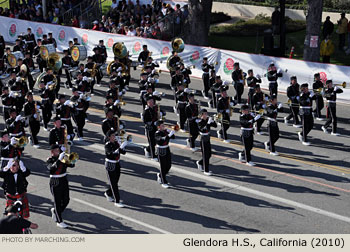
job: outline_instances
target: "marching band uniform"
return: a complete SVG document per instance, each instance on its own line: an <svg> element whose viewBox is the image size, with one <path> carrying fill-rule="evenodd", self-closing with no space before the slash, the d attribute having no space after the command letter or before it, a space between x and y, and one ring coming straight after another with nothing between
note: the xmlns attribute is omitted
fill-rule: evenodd
<svg viewBox="0 0 350 252"><path fill-rule="evenodd" d="M296 127L300 127L299 112L299 108L300 90L300 86L297 82L297 77L295 76L293 76L289 79L291 79L291 84L287 89L287 95L291 102L290 106L290 110L291 110L290 114L286 117L284 119L285 124L288 124L288 122L293 116L293 126Z"/></svg>
<svg viewBox="0 0 350 252"><path fill-rule="evenodd" d="M328 88L325 90L325 94L324 95L327 101L327 109L328 119L322 129L325 133L328 133L327 129L332 123L332 130L331 134L337 136L341 135L337 132L337 125L336 106L336 102L337 94L343 93L343 90L335 86L335 89L332 85L330 88L329 84L332 84L332 80L327 80L326 85L327 83Z"/></svg>
<svg viewBox="0 0 350 252"><path fill-rule="evenodd" d="M268 68L267 77L267 78L269 82L269 86L270 96L274 95L277 96L278 92L278 84L277 82L278 78L283 77L283 74L280 68L277 72L275 65L273 64L275 63L271 63Z"/></svg>
<svg viewBox="0 0 350 252"><path fill-rule="evenodd" d="M196 119L198 119L199 111L199 105L195 103L194 96L193 92L192 94L191 92L188 96L189 101L185 109L187 120L188 125L189 137L187 140L187 145L194 151L196 150L195 145L195 141L199 134L198 125L197 127Z"/></svg>
<svg viewBox="0 0 350 252"><path fill-rule="evenodd" d="M176 97L177 110L179 114L179 125L181 130L184 131L185 131L186 113L185 109L187 104L188 96L188 90L184 90L183 83L180 83L178 86L178 90L175 95Z"/></svg>
<svg viewBox="0 0 350 252"><path fill-rule="evenodd" d="M34 62L32 58L30 56L31 54L29 50L28 52L27 50L25 59L23 61L23 65L24 63L27 67L27 71L26 76L28 80L29 88L29 90L33 91L35 82L34 81L33 77L31 73L35 68Z"/></svg>
<svg viewBox="0 0 350 252"><path fill-rule="evenodd" d="M302 93L300 95L300 110L299 112L301 116L302 122L302 132L298 132L299 140L305 145L310 145L310 144L307 140L307 136L312 129L314 125L314 121L312 113L312 100L313 100L317 99L313 91L309 92L304 90L308 88L308 84L303 84L302 83L301 88Z"/></svg>
<svg viewBox="0 0 350 252"><path fill-rule="evenodd" d="M212 98L208 103L208 107L211 108L216 108L216 101L217 103L215 95L214 85L216 82L216 74L215 70L211 70L210 72L210 76L209 81L210 90L212 93Z"/></svg>
<svg viewBox="0 0 350 252"><path fill-rule="evenodd" d="M257 84L262 82L260 76L258 75L255 77L254 78L253 71L254 70L250 70L252 69L248 70L248 75L249 75L246 80L247 84L249 88L248 97L248 103L250 106L250 108L253 108L254 106L253 100L253 96L255 92L255 88Z"/></svg>
<svg viewBox="0 0 350 252"><path fill-rule="evenodd" d="M38 148L38 141L37 136L40 130L40 117L39 119L40 114L36 113L41 107L38 103L33 101L34 100L29 101L29 99L26 104L24 106L24 115L26 116L29 123L29 126L31 134L31 139L34 145L34 147ZM31 92L30 95L32 96Z"/></svg>
<svg viewBox="0 0 350 252"><path fill-rule="evenodd" d="M209 93L208 93L210 88L209 81L209 71L215 69L214 66L207 63L208 58L204 56L202 66L201 64L202 70L203 72L202 77L204 88L204 90L202 92L204 98L209 99Z"/></svg>
<svg viewBox="0 0 350 252"><path fill-rule="evenodd" d="M70 105L70 100L65 101L65 95L60 95L59 98L60 104L59 102L56 106L56 114L60 116L62 124L63 126L64 124L67 128L67 132L70 137L70 140L73 141L75 135L73 132L73 126L71 120L72 113L74 113L74 107Z"/></svg>
<svg viewBox="0 0 350 252"><path fill-rule="evenodd" d="M64 54L65 53L64 57L62 57L62 65L65 72L66 78L67 79L66 84L68 84L69 88L73 88L72 87L71 77L69 69L73 66L73 62L72 57L68 54L68 50L63 50Z"/></svg>
<svg viewBox="0 0 350 252"><path fill-rule="evenodd" d="M321 94L322 92L316 92L315 94L316 98L315 102L316 106L315 110L312 112L315 113L316 120L322 120L321 115L321 111L324 107L324 103L322 94ZM315 91L318 89L322 89L323 92L324 87L324 85L320 79L320 75L321 74L317 73L314 75L315 81L313 84L313 90Z"/></svg>
<svg viewBox="0 0 350 252"><path fill-rule="evenodd" d="M264 143L266 151L267 150L269 150L271 155L273 155L277 156L278 152L275 151L275 144L276 142L279 138L279 129L277 119L278 112L282 111L282 103L278 104L272 104L272 101L271 103L266 109L266 115L268 122L269 141ZM271 101L276 98L275 97L271 97Z"/></svg>
<svg viewBox="0 0 350 252"><path fill-rule="evenodd" d="M149 56L150 55L150 51L148 51L147 46L148 45L143 45L143 51L141 52L140 53L138 57L138 62L142 64L143 66L146 63L147 59Z"/></svg>
<svg viewBox="0 0 350 252"><path fill-rule="evenodd" d="M36 43L34 34L32 33L31 32L31 28L29 28L27 29L28 33L24 36L25 42L27 45L27 47L30 52L30 56L32 56L34 51L35 46L36 48Z"/></svg>
<svg viewBox="0 0 350 252"><path fill-rule="evenodd" d="M42 58L40 54L40 47L42 44L41 39L37 39L37 44L34 48L33 52L33 56L36 57L36 61L39 67L41 73L42 72L45 70L43 69L47 67L47 62L43 59Z"/></svg>
<svg viewBox="0 0 350 252"><path fill-rule="evenodd" d="M233 71L231 76L234 83L235 84L233 84L236 91L236 95L234 97L238 104L242 104L242 102L241 98L244 91L244 74L242 69L240 69L239 64L240 63L236 62L234 64L234 71Z"/></svg>
<svg viewBox="0 0 350 252"><path fill-rule="evenodd" d="M178 56L177 52L173 51L172 54L172 56L170 60L169 60L170 76L173 76L175 73L175 68L179 66L179 65L182 61L182 59Z"/></svg>
<svg viewBox="0 0 350 252"><path fill-rule="evenodd" d="M16 99L16 104L17 112L19 115L22 110L25 102L25 96L28 92L28 88L26 83L22 81L21 77L17 77L16 80L15 84L11 87L11 91L15 91L20 93L20 97L19 95Z"/></svg>
<svg viewBox="0 0 350 252"><path fill-rule="evenodd" d="M59 116L56 116L55 119L55 123L55 127L50 130L49 137L49 145L51 146L57 144L60 148L62 151L66 151L65 148L64 143L65 145L65 130L66 130L65 126L61 126L61 123L59 125L60 125L58 128L58 125L56 123L57 122L61 120ZM68 134L67 137L68 139Z"/></svg>
<svg viewBox="0 0 350 252"><path fill-rule="evenodd" d="M41 106L43 119L44 129L46 131L48 131L48 124L50 121L52 116L53 102L54 98L55 100L55 95L53 91L49 90L49 87L47 83L45 86L45 81L43 81L39 90L39 92L41 99ZM46 75L45 77L42 79L45 79Z"/></svg>
<svg viewBox="0 0 350 252"><path fill-rule="evenodd" d="M13 205L17 201L21 201L23 208L20 214L25 219L29 218L29 207L27 195L27 189L28 183L26 179L30 174L30 170L24 166L23 162L17 160L11 159L8 163L6 167L2 170L0 170L0 177L4 179L2 186L3 187L6 200L6 207ZM17 172L13 173L10 169L14 162L19 162L19 168Z"/></svg>
<svg viewBox="0 0 350 252"><path fill-rule="evenodd" d="M176 66L175 71L173 75L171 75L172 80L171 81L171 87L174 91L175 93L177 90L177 85L178 87L179 83L182 83L184 79L184 77L181 72L179 67L177 67Z"/></svg>
<svg viewBox="0 0 350 252"><path fill-rule="evenodd" d="M211 150L210 135L210 131L211 127L217 127L217 126L216 122L211 118L212 117L204 119L202 115L202 118L196 120L197 122L199 132L201 136L201 146L202 158L198 161L196 162L197 166L200 171L204 171L204 174L209 176L213 174L212 173L209 169L209 160L211 156L212 152ZM201 113L203 116L203 113L207 113L207 110L203 109L202 108Z"/></svg>
<svg viewBox="0 0 350 252"><path fill-rule="evenodd" d="M240 116L241 132L241 138L244 149L243 151L239 153L239 159L242 163L244 158L245 160L247 165L252 166L256 165L251 161L251 151L253 147L254 137L254 130L253 126L256 121L260 119L260 115L253 116L253 114L249 112L249 106L247 105L243 105L241 109L242 111L242 115Z"/></svg>
<svg viewBox="0 0 350 252"><path fill-rule="evenodd" d="M104 194L109 201L114 201L116 206L121 207L125 207L120 201L120 197L119 193L118 184L121 172L120 161L120 154L126 154L125 147L127 145L127 141L121 144L116 140L113 141L109 140L105 145L105 151L106 157L105 162L105 166L109 183L109 187ZM109 138L116 133L112 130L108 130L107 137Z"/></svg>
<svg viewBox="0 0 350 252"><path fill-rule="evenodd" d="M217 109L217 113L222 115L222 119L220 123L221 124L221 128L218 132L217 130L219 140L220 139L223 139L225 143L226 142L230 142L228 141L227 130L229 129L230 125L231 107L234 106L234 102L231 101L231 97L228 97L227 94L228 86L223 84L220 88L221 96L218 101Z"/></svg>
<svg viewBox="0 0 350 252"><path fill-rule="evenodd" d="M68 167L72 168L75 167L75 164L69 164L62 162L66 153L62 152L57 156L53 155L47 159L47 167L50 173L50 182L49 182L51 194L52 194L54 202L54 208L51 208L52 218L57 222L57 226L63 228L67 228L67 224L65 224L62 218L62 214L68 205L70 200L69 195L69 188L67 176L67 169ZM51 146L51 150L59 149L59 146L55 144Z"/></svg>
<svg viewBox="0 0 350 252"><path fill-rule="evenodd" d="M86 102L83 98L83 94L81 94L79 95L76 88L73 88L72 93L73 91L73 95L70 99L72 102L76 103L75 106L75 108L73 112L74 113L73 120L75 121L77 128L77 135L80 141L83 140L83 129L85 125L86 111L85 112L86 107L85 102Z"/></svg>
<svg viewBox="0 0 350 252"><path fill-rule="evenodd" d="M89 56L88 58L88 62L85 64L85 68L91 70L91 73L90 73L92 77L92 70L95 64L97 65L97 64L93 62L93 57ZM95 81L94 77L90 84L91 94L93 94L95 82ZM96 75L97 77L98 72L96 72L95 76ZM96 71L97 71L97 67L96 66Z"/></svg>
<svg viewBox="0 0 350 252"><path fill-rule="evenodd" d="M96 78L97 84L101 84L102 76L102 74L100 68L105 62L105 57L101 54L100 53L100 49L98 48L94 48L94 50L95 54L92 57L93 62L97 63L96 64ZM92 91L93 93L93 88Z"/></svg>
<svg viewBox="0 0 350 252"><path fill-rule="evenodd" d="M189 84L191 83L190 74L191 76L192 72L189 67L187 68L185 68L183 63L180 63L180 67L181 73L184 77L184 86L185 88L189 88Z"/></svg>
<svg viewBox="0 0 350 252"><path fill-rule="evenodd" d="M12 159L18 158L18 160L21 156L23 151L23 148L20 148L16 146L17 140L13 136L10 140L8 132L5 128L5 130L1 131L1 141L0 145L1 149L1 163L0 170L7 166L8 162ZM8 140L9 141L5 141L4 137L7 136Z"/></svg>
<svg viewBox="0 0 350 252"><path fill-rule="evenodd" d="M171 154L169 146L170 139L175 139L174 131L169 129L167 129L161 130L160 128L156 131L155 135L155 139L157 150L157 154L160 165L160 173L157 173L157 181L161 184L163 188L168 188L169 186L166 176L168 173L171 167ZM160 127L164 122L161 120L157 122L157 126Z"/></svg>
<svg viewBox="0 0 350 252"><path fill-rule="evenodd" d="M102 125L102 130L105 136L104 141L105 142L107 142L108 141L107 134L109 130L113 129L116 133L118 136L118 134L120 131L120 130L124 129L124 123L114 114L114 110L112 108L108 108L108 109L106 112L106 119L103 120ZM118 119L119 121L119 129L118 126Z"/></svg>
<svg viewBox="0 0 350 252"><path fill-rule="evenodd" d="M48 40L48 44L53 44L56 49L57 47L57 43L55 39L55 38L52 37L52 33L48 33L49 37L47 40Z"/></svg>
<svg viewBox="0 0 350 252"><path fill-rule="evenodd" d="M10 138L11 137L20 138L21 136L25 136L25 128L24 130L25 125L24 118L19 115L16 116L17 113L15 112L17 111L12 108L10 110L10 118L6 120L6 128L9 133ZM14 112L16 113L15 115Z"/></svg>
<svg viewBox="0 0 350 252"><path fill-rule="evenodd" d="M13 93L10 93L9 95L8 88L9 87L3 87L3 94L1 95L1 99L3 106L3 114L4 122L10 117L9 113L11 108L15 106L15 99Z"/></svg>
<svg viewBox="0 0 350 252"><path fill-rule="evenodd" d="M265 109L266 107L266 101L268 101L268 96L263 94L263 92L261 92L260 86L258 83L255 87L256 91L253 96L253 105L252 110L254 107L256 112L257 112L262 109ZM265 119L261 118L256 121L256 125L257 133L258 135L262 134L261 129L262 123L263 125L264 120ZM265 95L265 99L264 97Z"/></svg>

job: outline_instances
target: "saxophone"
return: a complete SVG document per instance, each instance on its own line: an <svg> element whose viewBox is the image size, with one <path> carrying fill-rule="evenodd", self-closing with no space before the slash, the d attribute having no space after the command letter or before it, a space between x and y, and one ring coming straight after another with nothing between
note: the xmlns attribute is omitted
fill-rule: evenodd
<svg viewBox="0 0 350 252"><path fill-rule="evenodd" d="M64 135L64 142L65 152L69 154L70 152L70 145L68 144L68 140L67 138L68 134L67 130L67 126L65 124Z"/></svg>
<svg viewBox="0 0 350 252"><path fill-rule="evenodd" d="M62 163L68 164L74 164L78 161L79 157L79 155L77 153L73 152L71 154L70 149L70 145L68 144L68 140L67 138L68 134L67 130L67 126L65 124L64 135L64 147L66 148L65 152L65 156L63 160L62 159Z"/></svg>

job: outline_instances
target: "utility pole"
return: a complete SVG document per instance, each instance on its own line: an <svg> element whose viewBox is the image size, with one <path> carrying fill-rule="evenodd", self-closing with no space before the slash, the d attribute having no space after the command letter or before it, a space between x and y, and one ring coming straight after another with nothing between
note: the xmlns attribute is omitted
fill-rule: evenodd
<svg viewBox="0 0 350 252"><path fill-rule="evenodd" d="M42 4L43 16L47 16L47 1L46 0L42 0Z"/></svg>
<svg viewBox="0 0 350 252"><path fill-rule="evenodd" d="M280 6L280 56L284 57L285 55L286 40L285 27L285 0L279 0Z"/></svg>

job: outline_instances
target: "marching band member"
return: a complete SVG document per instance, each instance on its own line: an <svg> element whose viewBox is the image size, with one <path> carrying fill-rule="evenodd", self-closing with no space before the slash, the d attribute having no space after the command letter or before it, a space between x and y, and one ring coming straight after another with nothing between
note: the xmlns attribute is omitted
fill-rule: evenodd
<svg viewBox="0 0 350 252"><path fill-rule="evenodd" d="M104 107L105 114L109 109L112 109L114 114L115 115L117 115L120 119L121 115L121 109L119 105L119 101L120 102L118 99L114 101L113 97L108 95L106 98L106 103Z"/></svg>
<svg viewBox="0 0 350 252"><path fill-rule="evenodd" d="M190 67L185 68L185 66L183 62L180 62L180 70L182 74L184 77L184 86L185 88L189 88L189 84L191 83L190 75L192 74L192 70L191 72Z"/></svg>
<svg viewBox="0 0 350 252"><path fill-rule="evenodd" d="M196 119L198 119L199 111L199 105L195 102L194 95L195 94L191 93L189 94L188 95L188 103L185 109L187 120L187 126L189 133L189 138L185 141L187 142L187 146L191 148L192 151L196 151L197 149L195 145L195 141L199 134L199 132L197 124Z"/></svg>
<svg viewBox="0 0 350 252"><path fill-rule="evenodd" d="M13 52L17 52L18 51L22 52L23 49L21 43L21 41L18 37L15 41L15 46L13 48Z"/></svg>
<svg viewBox="0 0 350 252"><path fill-rule="evenodd" d="M152 57L148 57L147 60L146 66L150 66L152 71L154 74L153 70L155 70L155 68L159 67L159 64L157 62L153 62L153 58Z"/></svg>
<svg viewBox="0 0 350 252"><path fill-rule="evenodd" d="M322 126L322 130L326 133L328 133L327 129L332 123L332 130L331 135L339 136L340 135L337 131L337 125L336 106L336 102L337 94L343 93L343 90L336 86L334 88L332 80L327 80L326 83L327 87L324 93L324 95L327 101L327 109L328 119L325 124L326 125Z"/></svg>
<svg viewBox="0 0 350 252"><path fill-rule="evenodd" d="M116 140L116 132L112 129L107 132L108 141L105 145L105 151L106 157L105 162L105 166L109 183L109 187L104 194L108 201L112 202L113 201L115 202L115 206L120 207L125 207L120 201L120 196L118 186L118 184L121 172L120 161L120 154L126 154L125 148L128 142L124 141L122 144Z"/></svg>
<svg viewBox="0 0 350 252"><path fill-rule="evenodd" d="M29 207L27 195L27 189L28 183L26 177L30 176L30 169L26 168L22 161L16 158L10 160L7 165L3 170L0 170L0 177L4 179L2 186L4 190L5 197L6 201L6 208L12 205L17 201L21 201L23 208L21 212L21 216L26 219L29 218Z"/></svg>
<svg viewBox="0 0 350 252"><path fill-rule="evenodd" d="M217 130L218 137L219 139L223 139L225 143L229 143L230 141L228 140L227 131L228 130L230 126L230 122L231 110L234 105L235 105L231 98L227 95L227 91L229 87L226 85L222 85L220 88L221 97L219 98L217 108L217 113L222 115L222 119L220 123L221 124L221 128L218 132Z"/></svg>
<svg viewBox="0 0 350 252"><path fill-rule="evenodd" d="M270 96L274 95L277 96L278 92L278 84L277 82L278 78L283 77L283 74L281 69L276 70L274 63L271 63L268 68L267 77L267 78L269 82L269 86Z"/></svg>
<svg viewBox="0 0 350 252"><path fill-rule="evenodd" d="M146 61L150 54L150 51L148 51L147 45L143 45L143 51L141 52L140 53L138 57L138 61L141 65L145 65Z"/></svg>
<svg viewBox="0 0 350 252"><path fill-rule="evenodd" d="M239 160L243 163L245 158L246 165L253 166L256 164L251 161L251 151L253 147L254 137L254 130L253 126L256 121L260 119L261 115L259 114L255 116L254 115L253 113L249 113L249 106L244 104L241 108L242 113L240 117L241 131L241 137L242 143L244 148L242 152L239 153Z"/></svg>
<svg viewBox="0 0 350 252"><path fill-rule="evenodd" d="M109 108L105 111L106 115L106 119L103 120L102 125L102 130L105 136L104 138L104 142L108 141L107 133L109 130L113 128L116 132L119 137L119 131L125 128L124 123L120 120L119 120L118 116L114 114L114 110L111 108ZM118 125L118 119L119 121L119 128Z"/></svg>
<svg viewBox="0 0 350 252"><path fill-rule="evenodd" d="M288 125L288 121L293 117L293 126L297 128L300 128L301 126L299 118L299 108L300 90L300 86L297 82L297 77L295 76L291 76L290 78L291 82L289 87L287 89L287 95L291 103L290 106L290 114L286 117L284 117L284 123Z"/></svg>
<svg viewBox="0 0 350 252"><path fill-rule="evenodd" d="M62 125L60 116L58 114L54 119L54 128L51 129L49 135L49 141L48 141L50 146L57 144L59 147L63 152L66 151L64 144L65 142L65 131L66 127ZM69 137L71 136L67 135L67 141L71 138Z"/></svg>
<svg viewBox="0 0 350 252"><path fill-rule="evenodd" d="M176 97L176 106L179 116L179 122L180 130L185 133L186 112L185 110L187 103L189 90L187 89L184 90L184 87L183 82L180 82L177 87L177 91L175 95Z"/></svg>
<svg viewBox="0 0 350 252"><path fill-rule="evenodd" d="M93 69L95 62L93 62L93 58L92 56L88 56L87 61L87 63L85 64L85 68L92 76L93 72ZM91 95L93 95L94 87L95 83L95 79L93 79L90 84ZM97 76L97 72L94 74ZM97 71L97 67L96 70Z"/></svg>
<svg viewBox="0 0 350 252"><path fill-rule="evenodd" d="M215 69L213 65L208 64L208 59L207 57L203 57L203 62L201 66L203 72L202 77L204 88L202 91L202 94L205 99L209 99L209 95L208 93L210 88L209 81L209 72L211 69Z"/></svg>
<svg viewBox="0 0 350 252"><path fill-rule="evenodd" d="M174 73L171 77L172 78L171 81L171 87L174 91L176 94L178 84L183 82L184 78L184 77L181 72L180 67L176 66L175 68L175 72Z"/></svg>
<svg viewBox="0 0 350 252"><path fill-rule="evenodd" d="M157 125L158 129L155 134L155 139L157 150L157 154L160 165L160 173L157 173L157 181L161 184L163 188L169 188L170 185L167 180L166 177L171 167L171 154L169 146L170 139L175 139L175 131L170 129L166 129L163 120L159 120L158 122L157 120Z"/></svg>
<svg viewBox="0 0 350 252"><path fill-rule="evenodd" d="M92 57L92 61L96 63L96 79L97 85L101 86L102 74L100 68L105 62L106 59L102 53L101 55L101 51L100 47L95 47L93 50L95 54ZM93 93L93 89L92 87L92 91Z"/></svg>
<svg viewBox="0 0 350 252"><path fill-rule="evenodd" d="M279 138L279 129L277 120L277 116L278 112L282 111L283 107L282 109L283 103L277 104L277 98L276 96L272 96L271 98L270 96L270 103L268 107L266 109L266 117L268 121L269 142L264 142L265 148L266 150L270 151L271 156L272 155L277 156L280 154L275 150L275 144Z"/></svg>
<svg viewBox="0 0 350 252"><path fill-rule="evenodd" d="M25 125L24 118L20 115L18 115L16 110L15 108L11 108L10 111L10 118L6 120L6 128L9 133L10 137L14 137L19 138L22 136L25 136Z"/></svg>
<svg viewBox="0 0 350 252"><path fill-rule="evenodd" d="M45 85L45 76L39 84L39 92L41 99L41 107L42 111L43 121L44 130L48 132L48 124L50 121L52 116L53 104L54 99L55 101L55 96L54 91L49 89L49 83L53 81L47 81L51 79L49 75L47 78L46 83Z"/></svg>
<svg viewBox="0 0 350 252"><path fill-rule="evenodd" d="M38 134L40 130L40 114L39 110L41 107L38 103L33 100L33 95L30 91L27 95L27 102L24 106L24 114L27 118L31 135L30 138L34 148L39 148L39 143L37 137Z"/></svg>
<svg viewBox="0 0 350 252"><path fill-rule="evenodd" d="M48 39L48 44L53 44L56 49L57 47L57 43L55 39L54 37L53 39L53 35L52 32L50 32L48 33L48 37L47 41Z"/></svg>
<svg viewBox="0 0 350 252"><path fill-rule="evenodd" d="M5 42L4 38L0 33L0 58L3 58L4 54L4 50L6 45Z"/></svg>
<svg viewBox="0 0 350 252"><path fill-rule="evenodd" d="M64 160L66 153L60 151L60 146L54 143L51 147L51 157L47 159L47 167L50 173L50 190L53 197L54 204L54 208L51 208L52 219L56 222L58 227L62 228L66 228L69 226L62 220L62 214L68 205L70 200L69 195L69 188L67 176L67 169L68 167L72 168L75 167L75 164L69 164L66 162Z"/></svg>
<svg viewBox="0 0 350 252"><path fill-rule="evenodd" d="M255 77L252 69L249 69L248 72L248 76L246 80L249 88L248 97L248 103L250 106L250 108L253 108L254 106L253 100L253 96L255 92L255 87L257 84L262 82L261 79L260 75L258 75Z"/></svg>
<svg viewBox="0 0 350 252"><path fill-rule="evenodd" d="M30 53L30 57L32 57L34 50L35 46L36 48L36 43L34 34L32 33L31 28L27 28L27 32L29 32L24 36L25 42L27 45L27 47Z"/></svg>
<svg viewBox="0 0 350 252"><path fill-rule="evenodd" d="M302 143L304 145L310 145L310 142L307 141L307 136L312 129L314 125L314 121L312 113L312 100L313 100L317 99L313 91L309 92L307 83L305 83L301 85L301 92L299 101L300 103L300 110L299 112L301 116L302 122L302 132L298 132L299 139Z"/></svg>
<svg viewBox="0 0 350 252"><path fill-rule="evenodd" d="M104 59L104 63L107 59L108 57L107 53L107 50L104 44L104 41L103 40L99 40L99 43L97 47L100 49L100 53L103 57Z"/></svg>
<svg viewBox="0 0 350 252"><path fill-rule="evenodd" d="M153 90L153 86L149 83L148 84L146 87L146 92L142 95L141 99L143 107L143 111L144 111L147 105L147 97L151 95L152 96L154 101L154 105L156 105L156 101L160 101L162 100L161 95L158 91L151 91Z"/></svg>
<svg viewBox="0 0 350 252"><path fill-rule="evenodd" d="M73 38L73 45L80 45L79 41L78 43L78 38Z"/></svg>
<svg viewBox="0 0 350 252"><path fill-rule="evenodd" d="M231 76L234 83L235 84L233 84L236 91L236 95L234 96L235 102L236 100L238 104L241 105L243 104L241 98L244 91L244 87L245 83L244 82L245 74L241 68L240 70L239 62L235 62L234 65L234 71L233 71Z"/></svg>
<svg viewBox="0 0 350 252"><path fill-rule="evenodd" d="M7 83L7 86L10 88L15 85L17 76L15 75L17 74L16 69L12 68L14 69L11 69L10 76L10 78Z"/></svg>
<svg viewBox="0 0 350 252"><path fill-rule="evenodd" d="M201 118L196 120L197 122L199 132L201 136L201 146L202 158L198 161L197 162L196 161L197 167L200 171L204 171L204 174L210 176L212 175L212 173L209 169L209 160L211 156L210 132L211 127L212 127L216 128L217 126L216 122L210 117L208 117L207 111L206 109L202 109L200 115L201 113Z"/></svg>
<svg viewBox="0 0 350 252"><path fill-rule="evenodd" d="M73 141L75 135L73 132L73 128L71 120L71 117L74 112L74 106L72 105L70 100L66 100L65 95L61 95L63 94L59 95L59 102L60 103L56 104L56 114L60 116L62 124L63 126L64 124L67 128L67 132L70 137L70 141Z"/></svg>
<svg viewBox="0 0 350 252"><path fill-rule="evenodd" d="M34 47L33 56L36 57L36 61L39 67L41 73L42 72L45 70L43 69L47 67L47 62L43 59L42 58L40 54L40 48L42 44L42 40L41 39L37 39L37 45Z"/></svg>
<svg viewBox="0 0 350 252"><path fill-rule="evenodd" d="M79 141L83 141L83 129L85 125L85 118L87 117L86 112L86 100L84 99L84 95L83 93L79 94L79 92L77 88L73 88L72 90L72 94L73 94L70 99L74 104L75 102L75 107L73 111L73 120L75 121L77 128L77 133L78 139Z"/></svg>
<svg viewBox="0 0 350 252"><path fill-rule="evenodd" d="M315 102L316 106L315 110L313 110L316 120L322 120L321 115L321 111L324 107L324 103L322 94L323 92L316 92L315 93L316 98ZM324 87L324 85L320 78L320 73L315 73L314 76L314 80L315 80L312 87L315 92L318 88L319 89L323 89L321 90L323 91Z"/></svg>
<svg viewBox="0 0 350 252"><path fill-rule="evenodd" d="M209 82L210 90L212 93L212 98L208 103L208 108L216 108L216 103L217 103L215 95L215 90L214 86L216 82L216 72L214 69L210 71L210 75Z"/></svg>
<svg viewBox="0 0 350 252"><path fill-rule="evenodd" d="M173 76L175 74L174 70L171 69L175 69L175 67L179 66L179 63L183 60L177 55L179 54L175 51L172 51L172 57L169 62L170 72L170 76Z"/></svg>
<svg viewBox="0 0 350 252"><path fill-rule="evenodd" d="M164 115L162 111L158 111L158 108L154 103L153 95L148 95L146 99L147 99L147 105L143 113L143 121L145 125L145 130L148 142L149 145L145 148L144 149L146 158L150 158L155 161L159 161L158 160L155 153L155 135L157 128L156 122Z"/></svg>
<svg viewBox="0 0 350 252"><path fill-rule="evenodd" d="M13 159L18 158L18 159L22 156L23 148L17 146L17 141L15 137L10 138L7 129L4 129L1 133L1 163L0 170L7 166L8 162Z"/></svg>
<svg viewBox="0 0 350 252"><path fill-rule="evenodd" d="M4 122L10 117L9 113L11 108L15 106L15 100L14 93L9 93L9 89L8 86L6 86L2 88L2 92L1 99L3 106L3 116Z"/></svg>
<svg viewBox="0 0 350 252"><path fill-rule="evenodd" d="M43 45L45 45L50 44L50 43L47 37L47 34L43 34L42 46Z"/></svg>
<svg viewBox="0 0 350 252"><path fill-rule="evenodd" d="M255 87L256 92L254 93L253 98L253 105L252 109L255 109L256 113L257 112L262 109L265 109L266 107L266 103L269 99L267 95L265 94L264 96L263 92L262 92L259 84L256 84ZM261 127L264 121L264 119L263 118L259 118L256 122L256 127L257 133L258 135L262 135L264 133L261 131Z"/></svg>
<svg viewBox="0 0 350 252"><path fill-rule="evenodd" d="M73 62L72 58L69 54L69 51L67 50L63 50L64 56L62 58L62 66L65 72L66 78L67 79L65 84L67 89L67 84L71 90L72 86L70 71L69 71L72 66L73 66Z"/></svg>
<svg viewBox="0 0 350 252"><path fill-rule="evenodd" d="M25 59L23 61L23 65L24 63L27 67L27 71L26 76L28 80L29 88L30 91L33 92L35 82L34 81L33 77L31 73L35 68L34 62L32 58L31 57L31 52L28 50L25 54Z"/></svg>

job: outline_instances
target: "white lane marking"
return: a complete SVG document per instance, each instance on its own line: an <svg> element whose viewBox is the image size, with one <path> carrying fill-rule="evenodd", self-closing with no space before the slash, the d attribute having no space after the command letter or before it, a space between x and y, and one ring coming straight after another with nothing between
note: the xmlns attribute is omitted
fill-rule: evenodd
<svg viewBox="0 0 350 252"><path fill-rule="evenodd" d="M148 224L138 220L132 218L118 213L112 211L98 206L76 198L71 198L75 201L90 207L107 213L135 223L140 225L158 232L164 234L172 234L172 233L154 226Z"/></svg>
<svg viewBox="0 0 350 252"><path fill-rule="evenodd" d="M210 182L241 191L278 202L282 203L305 210L338 220L345 222L350 223L350 217L344 216L331 212L314 207L308 205L284 198L267 193L229 182L220 180L216 178L210 177L197 173L186 170L177 166L172 166L171 171L181 173L181 174L193 177ZM141 164L147 164L158 168L159 166L158 162L153 161L136 155L127 153L125 161L127 162L128 159L136 161ZM102 146L96 144L92 144L91 147L98 150L105 150Z"/></svg>

